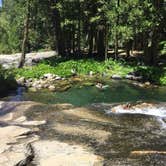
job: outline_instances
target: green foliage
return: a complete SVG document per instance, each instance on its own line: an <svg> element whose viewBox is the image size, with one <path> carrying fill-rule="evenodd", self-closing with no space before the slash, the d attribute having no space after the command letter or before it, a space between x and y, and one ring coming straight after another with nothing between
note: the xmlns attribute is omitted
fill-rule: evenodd
<svg viewBox="0 0 166 166"><path fill-rule="evenodd" d="M37 66L32 67L28 67L21 69L17 69L16 68L15 73L17 77L23 76L27 78L38 78L42 76L47 73L51 73L67 77L72 75L71 70L75 69L77 73L81 75L83 75L87 74L91 71L92 71L96 74L101 74L104 72L108 74L110 76L114 74L118 74L122 76L126 75L128 73L133 71L135 69L131 67L117 61L114 61L111 59L108 60L104 62L100 62L93 60L71 60L63 62L58 63L54 62L54 63L46 61L37 65Z"/></svg>
<svg viewBox="0 0 166 166"><path fill-rule="evenodd" d="M3 69L0 65L0 86L1 84L0 89L0 94L1 96L4 92L5 93L9 90L15 89L17 85L17 84L14 77L13 72L12 70L7 70Z"/></svg>
<svg viewBox="0 0 166 166"><path fill-rule="evenodd" d="M137 70L137 74L138 72L142 77L143 75L144 80L150 81L154 83L162 85L166 85L166 68L164 67L158 68L160 67L153 67L141 66L143 67L139 67L135 70Z"/></svg>
<svg viewBox="0 0 166 166"><path fill-rule="evenodd" d="M23 21L24 17L24 8L23 3L10 0L5 0L4 3L4 5L2 9L2 12L0 12L0 49L0 53L12 53L17 52L20 50L22 38Z"/></svg>
<svg viewBox="0 0 166 166"><path fill-rule="evenodd" d="M78 75L85 75L89 74L90 71L93 71L94 74L98 74L101 75L105 73L110 77L115 74L120 76L125 77L128 73L135 72L140 75L143 76L144 81L150 81L153 83L162 85L166 85L166 68L162 67L162 68L146 66L140 66L138 67L137 65L133 66L129 65L124 62L118 61L114 61L113 59L109 59L105 61L101 62L94 60L90 59L76 60L69 60L61 59L55 60L55 58L50 59L52 60L45 60L37 65L37 66L30 67L26 67L22 69L15 69L14 72L16 77L35 78L39 78L45 74L50 73L65 77L69 77L72 75L71 70L75 70L76 71Z"/></svg>
<svg viewBox="0 0 166 166"><path fill-rule="evenodd" d="M161 41L159 45L160 47L160 54L162 55L166 55L166 41L162 41L162 43Z"/></svg>

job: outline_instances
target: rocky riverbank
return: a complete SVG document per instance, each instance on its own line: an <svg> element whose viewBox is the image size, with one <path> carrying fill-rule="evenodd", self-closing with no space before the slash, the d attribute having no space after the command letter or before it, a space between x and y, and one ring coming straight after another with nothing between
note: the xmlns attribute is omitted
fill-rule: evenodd
<svg viewBox="0 0 166 166"><path fill-rule="evenodd" d="M28 102L19 102L15 103L11 102L6 103L2 101L0 104L1 108L0 125L0 133L1 131L0 139L0 165L10 166L13 165L21 166L26 165L34 165L32 164L43 166L55 166L55 162L57 166L64 166L68 165L70 166L77 165L81 166L82 165L91 166L96 164L98 165L102 165L103 158L97 155L95 155L91 149L85 146L74 143L70 144L59 140L54 137L50 138L45 135L45 139L41 139L42 131L41 127L48 124L49 119L43 117L42 116L43 120L39 120L40 118L35 120L31 120L30 121L31 117L26 118L25 114L29 114L28 109L29 111L33 108L38 107L42 107L47 108L47 106L38 103ZM56 115L57 113L61 114L61 111L68 114L73 114L65 110L73 107L67 104L65 105L57 105L51 106L49 111L53 111ZM70 129L74 129L74 127L61 126L60 123L55 123L54 127L49 129L61 132L67 133L74 132ZM95 130L97 131L93 131L94 136L93 137L97 139L101 136L102 138L102 132L98 137L99 130ZM76 127L75 129L78 134L80 133L85 134L80 130ZM92 133L86 131L87 136ZM75 111L71 111L74 113ZM95 117L92 118L95 119Z"/></svg>
<svg viewBox="0 0 166 166"><path fill-rule="evenodd" d="M165 130L162 129L159 121L154 117L131 115L133 116L123 115L119 116L113 113L112 115L107 116L101 111L106 107L101 105L88 107L75 107L69 104L64 104L48 105L32 102L0 102L0 164L1 165L9 166L14 165L21 166L26 165L55 166L55 162L57 166L75 165L82 166L98 166L102 165L111 166L120 166L127 165L138 166L142 165L147 166L151 165L164 166L166 161L165 136Z"/></svg>
<svg viewBox="0 0 166 166"><path fill-rule="evenodd" d="M142 78L131 75L127 75L126 78L123 78L117 75L113 75L111 78L107 77L102 77L95 75L91 75L81 76L77 75L66 78L54 74L48 73L37 79L31 79L33 78L26 79L25 77L21 77L17 79L17 82L19 86L22 86L28 88L28 90L35 92L38 90L46 89L52 92L57 92L55 91L61 92L65 91L69 89L73 86L79 85L80 86L95 86L100 89L104 89L110 86L106 85L106 82L112 79L113 80L123 80L123 79L127 80L131 80L134 82L130 82L134 85L137 86L144 88L149 87L153 87L151 86L157 87L148 82L143 82L145 83L137 82Z"/></svg>

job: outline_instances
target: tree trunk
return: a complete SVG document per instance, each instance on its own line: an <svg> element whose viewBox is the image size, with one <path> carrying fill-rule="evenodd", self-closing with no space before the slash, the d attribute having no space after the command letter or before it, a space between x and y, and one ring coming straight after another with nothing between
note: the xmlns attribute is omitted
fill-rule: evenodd
<svg viewBox="0 0 166 166"><path fill-rule="evenodd" d="M105 35L105 60L108 59L108 35L109 31L108 26L106 26Z"/></svg>
<svg viewBox="0 0 166 166"><path fill-rule="evenodd" d="M78 45L77 43L78 49L78 54L80 57L81 51L81 5L79 1L79 14L78 27L78 41L77 39Z"/></svg>
<svg viewBox="0 0 166 166"><path fill-rule="evenodd" d="M28 0L27 3L27 11L24 27L24 35L22 45L22 53L20 61L18 67L21 68L24 66L26 53L27 49L26 51L27 47L28 39L29 27L30 13L30 0Z"/></svg>
<svg viewBox="0 0 166 166"><path fill-rule="evenodd" d="M154 28L151 33L151 37L150 35L149 38L146 42L146 44L144 48L144 54L146 61L147 65L153 66L156 65L156 61L158 53L157 49L158 43L158 33L156 28Z"/></svg>
<svg viewBox="0 0 166 166"><path fill-rule="evenodd" d="M88 56L90 57L94 56L92 55L93 53L93 40L94 34L93 29L93 25L90 25L89 36L88 34L89 42L89 47Z"/></svg>
<svg viewBox="0 0 166 166"><path fill-rule="evenodd" d="M58 52L56 53L63 56L65 51L64 48L63 33L62 35L61 21L60 14L57 8L56 9L56 4L59 2L56 0L52 0L54 1L50 1L50 5L52 12L52 17L54 32L54 41L55 39L54 49Z"/></svg>
<svg viewBox="0 0 166 166"><path fill-rule="evenodd" d="M100 58L103 59L105 58L105 48L106 50L105 43L105 26L103 25L99 25L98 30L97 46L97 53Z"/></svg>
<svg viewBox="0 0 166 166"><path fill-rule="evenodd" d="M115 34L115 49L114 47L115 51L114 49L115 55L115 59L117 59L118 55L118 49L119 45L118 40L118 32L117 28L119 24L119 14L118 9L117 11L117 17L116 21ZM120 0L118 0L117 3L117 9L119 8L120 4Z"/></svg>

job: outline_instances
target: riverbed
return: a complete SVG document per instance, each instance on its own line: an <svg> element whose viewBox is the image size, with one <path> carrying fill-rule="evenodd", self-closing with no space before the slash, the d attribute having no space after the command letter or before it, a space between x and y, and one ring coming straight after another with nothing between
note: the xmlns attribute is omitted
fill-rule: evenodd
<svg viewBox="0 0 166 166"><path fill-rule="evenodd" d="M4 101L3 105L1 105L1 121L6 122L4 126L13 125L15 120L23 116L26 117L26 122L23 123L17 120L19 126L27 127L38 132L27 135L27 139L33 135L37 135L38 139L35 143L31 143L34 151L38 148L37 153L41 150L41 156L46 155L47 159L44 157L43 161L34 155L30 164L55 162L57 161L54 157L63 154L65 162L62 163L58 161L61 165L67 165L65 158L72 163L68 165L89 165L124 166L165 166L166 160L166 87L155 87L143 88L136 86L129 82L121 81L109 81L105 89L100 89L95 86L74 86L66 91L64 92L52 92L44 91L30 92L21 87L15 92L10 93L7 97L0 99ZM81 154L85 162L76 162L74 156L79 157L75 154ZM60 149L56 151L51 151L51 143L55 150L58 146ZM71 145L76 146L76 150L69 150ZM46 122L38 125L33 125L34 122ZM44 150L39 148L40 146L46 147ZM80 147L84 149L82 153ZM89 158L85 155L85 154L89 154ZM32 125L26 126L31 122ZM65 143L65 145L59 144L61 143ZM115 110L116 106L119 108ZM15 103L13 108L13 103ZM7 120L5 121L5 116Z"/></svg>

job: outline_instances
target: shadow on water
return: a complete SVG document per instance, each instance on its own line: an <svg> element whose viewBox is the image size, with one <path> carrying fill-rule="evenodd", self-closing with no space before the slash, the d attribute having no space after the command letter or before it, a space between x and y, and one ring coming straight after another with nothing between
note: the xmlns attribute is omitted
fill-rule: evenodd
<svg viewBox="0 0 166 166"><path fill-rule="evenodd" d="M152 154L131 156L132 151L146 150L151 151L166 151L166 131L161 129L160 123L158 122L156 117L152 116L142 115L135 115L127 114L117 115L113 114L107 117L103 112L96 111L94 107L81 108L77 108L63 109L57 107L55 108L51 105L47 105L45 106L37 106L30 108L26 115L29 119L34 120L42 120L44 117L47 121L47 125L41 126L40 128L41 132L39 134L42 139L47 139L54 140L56 139L73 144L80 144L89 147L98 155L103 157L106 166L109 165L113 166L117 165L122 166L126 165L137 166L147 166L151 165L164 166L166 159L165 155L156 154Z"/></svg>

